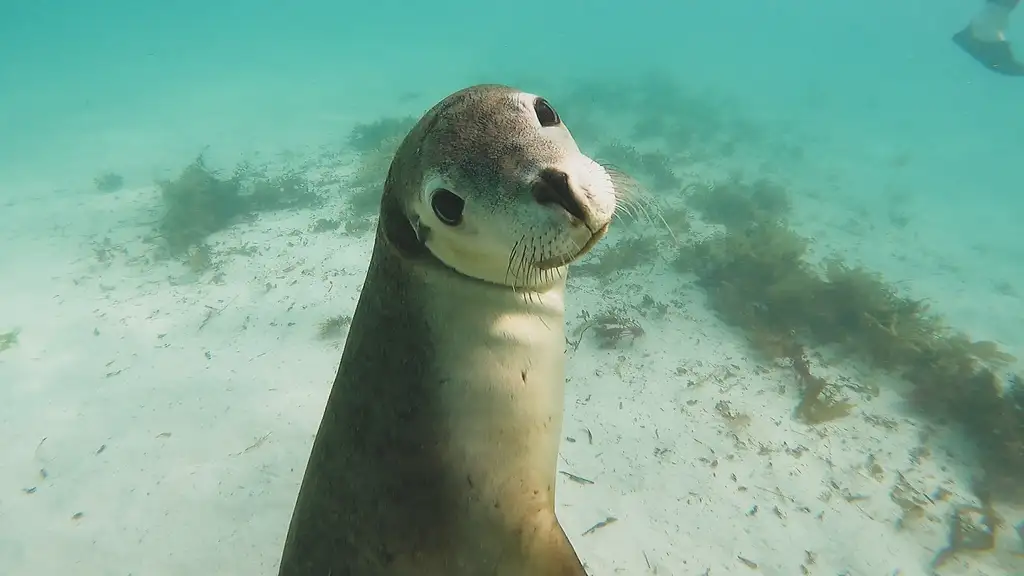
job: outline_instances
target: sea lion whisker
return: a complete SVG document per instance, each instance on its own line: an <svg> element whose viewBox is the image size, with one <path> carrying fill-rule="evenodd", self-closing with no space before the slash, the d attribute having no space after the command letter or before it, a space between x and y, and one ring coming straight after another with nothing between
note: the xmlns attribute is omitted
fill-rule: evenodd
<svg viewBox="0 0 1024 576"><path fill-rule="evenodd" d="M519 240L515 242L509 254L505 276L506 283L510 279L510 275L512 272L513 263L515 259L517 252L525 239L523 235ZM511 276L513 283L513 289L515 289L514 283L516 280L516 276Z"/></svg>

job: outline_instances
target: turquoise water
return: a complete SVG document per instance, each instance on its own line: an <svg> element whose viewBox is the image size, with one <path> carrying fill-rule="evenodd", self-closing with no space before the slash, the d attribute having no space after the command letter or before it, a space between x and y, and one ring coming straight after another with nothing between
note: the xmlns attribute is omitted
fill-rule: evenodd
<svg viewBox="0 0 1024 576"><path fill-rule="evenodd" d="M792 227L813 241L815 254L835 253L868 267L944 316L951 326L1024 359L1024 114L1024 81L986 72L949 42L979 7L971 1L725 3L721 2L521 2L346 3L188 0L156 7L134 2L39 2L0 7L0 231L0 333L17 330L17 344L0 353L0 483L0 574L272 574L306 455L340 351L311 337L322 317L351 309L367 254L367 238L345 244L350 256L332 255L324 236L290 241L311 253L274 248L277 237L333 213L344 176L322 211L285 211L225 233L242 245L259 246L257 256L196 279L149 254L144 238L160 211L154 181L174 177L202 151L210 165L229 172L242 159L347 174L318 160L328 153L347 158L350 130L386 118L416 116L454 90L477 83L503 83L549 97L585 151L596 156L611 141L670 156L677 179L650 192L668 206L681 201L686 187L735 174L776 179L792 191ZM659 399L687 404L666 374L674 353L691 374L710 359L747 366L743 336L719 323L693 283L682 293L661 273L648 272L656 299L684 301L675 317L648 319L642 347L569 359L579 382L593 365L631 366L632 381L591 391L571 390L565 434L571 436L590 395L614 405L625 387L653 382L632 406L639 415L657 412ZM771 539L754 539L764 574L793 574L804 561L801 539L834 541L884 525L870 550L817 552L823 574L923 574L944 544L950 509L928 505L923 526L900 532L890 493L914 446L885 445L883 432L869 451L892 462L862 515L849 506L853 528L792 520L770 529L792 543L794 558L773 557ZM622 446L590 461L608 466L607 494L643 493L644 506L632 506L630 530L663 534L671 523L689 526L657 549L659 574L714 574L750 570L735 560L758 554L729 548L731 529L699 525L751 509L744 496L722 494L697 512L680 504L713 477L678 476L680 467L631 474L604 458ZM954 426L911 423L901 433L948 437L931 450L961 455L922 474L918 490L952 492L951 505L979 503L969 483L979 468ZM647 574L655 552L636 553L650 537L638 535L620 550L576 536L595 522L580 511L593 501L565 487L573 542L595 574ZM1020 573L1024 541L1011 528L1024 520L1024 506L1001 502L1003 522L993 552L944 564L945 573ZM696 135L684 151L662 141L638 141L636 121L690 118ZM695 461L692 423L663 421L683 461ZM840 461L865 437L853 431L847 440L811 449ZM117 191L98 192L95 177L111 170L124 178ZM269 456L245 463L231 455L265 443ZM608 427L626 437L643 427L638 415ZM172 452L146 444L162 434L185 441ZM753 463L745 476L752 485L777 483ZM893 399L877 412L918 422ZM1018 13L1009 37L1024 47L1024 16ZM327 260L353 272L321 279ZM581 302L597 289L580 280ZM764 393L749 387L734 405ZM997 370L1001 376L1020 368L1013 361ZM698 402L714 414L715 395ZM97 247L116 253L99 261Z"/></svg>

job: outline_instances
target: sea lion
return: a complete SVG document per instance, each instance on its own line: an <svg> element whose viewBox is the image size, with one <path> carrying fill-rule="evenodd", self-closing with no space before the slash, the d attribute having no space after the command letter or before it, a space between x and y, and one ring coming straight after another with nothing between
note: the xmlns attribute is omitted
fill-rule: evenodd
<svg viewBox="0 0 1024 576"><path fill-rule="evenodd" d="M454 93L430 109L401 143L385 181L372 257L349 330L340 365L304 475L284 547L280 576L587 576L554 513L557 458L564 403L564 296L567 265L581 257L605 234L617 205L617 174L584 155L547 100L503 85L479 85Z"/></svg>

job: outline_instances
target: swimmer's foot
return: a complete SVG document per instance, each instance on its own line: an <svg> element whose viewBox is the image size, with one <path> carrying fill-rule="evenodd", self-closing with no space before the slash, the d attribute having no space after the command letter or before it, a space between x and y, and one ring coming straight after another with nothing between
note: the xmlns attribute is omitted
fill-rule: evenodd
<svg viewBox="0 0 1024 576"><path fill-rule="evenodd" d="M966 52L985 67L995 72L1012 76L1024 76L1024 64L1016 60L1012 52L1009 42L1004 40L988 41L979 40L972 32L970 26L953 36L953 41Z"/></svg>

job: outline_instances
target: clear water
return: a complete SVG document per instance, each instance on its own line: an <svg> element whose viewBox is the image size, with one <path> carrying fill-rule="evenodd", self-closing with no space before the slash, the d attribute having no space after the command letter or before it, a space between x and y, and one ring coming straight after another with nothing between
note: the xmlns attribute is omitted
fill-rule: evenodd
<svg viewBox="0 0 1024 576"><path fill-rule="evenodd" d="M148 259L154 247L144 240L161 210L154 180L174 177L203 150L210 165L228 171L241 160L333 170L317 157L329 150L345 175L348 135L355 125L421 113L446 95L471 83L498 82L550 97L585 151L596 154L610 140L677 157L673 169L684 184L741 174L782 181L793 197L792 226L824 252L870 267L971 336L1024 359L1024 179L1024 81L986 72L949 42L979 7L974 1L671 2L555 1L410 3L387 0L363 3L237 1L153 3L48 1L4 4L0 13L0 333L18 329L17 343L0 353L0 573L106 575L273 574L291 508L340 349L315 337L318 322L353 308L369 239L288 234L322 217L344 217L330 201L323 209L277 212L222 233L215 241L259 250L197 278L175 260ZM606 286L580 279L568 314L635 296L639 285L673 309L664 319L644 319L645 336L611 352L585 342L570 362L563 469L597 479L585 487L561 477L559 516L592 574L729 574L755 570L772 574L924 574L946 542L955 506L980 502L969 481L979 471L970 445L953 426L924 422L887 389L849 418L815 428L792 420L797 392L785 367L756 359L740 333L720 322L691 282L663 271L656 262ZM666 144L634 141L633 122L641 114L727 123L740 152L717 158L710 142L693 162ZM1022 574L1024 506L1008 501L991 551L952 558L941 567L949 574ZM893 492L903 477L932 498L910 528ZM715 407L723 398L752 420L749 431L730 430ZM93 179L109 170L123 176L123 188L98 192ZM581 450L583 428L596 432L601 449ZM870 415L900 421L894 430L866 425ZM655 192L667 205L682 199L683 187ZM842 365L828 374L864 379L866 372ZM587 528L610 515L620 522L582 537ZM918 466L910 454L922 445L934 455ZM642 110L633 98L596 93L653 95ZM718 370L735 371L738 384L723 383ZM1009 38L1024 38L1020 13ZM770 459L752 437L769 438ZM345 194L344 178L323 194ZM692 391L700 377L718 382Z"/></svg>

